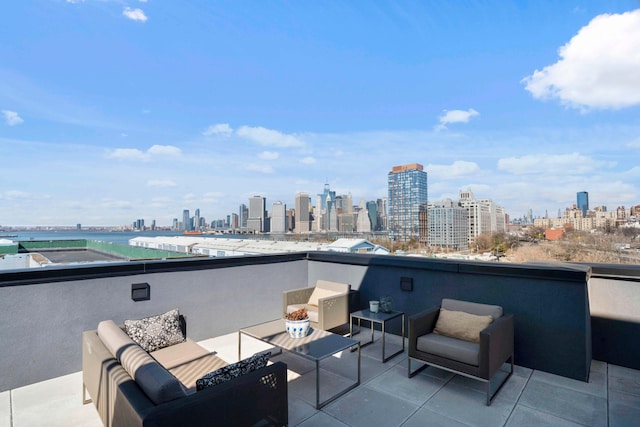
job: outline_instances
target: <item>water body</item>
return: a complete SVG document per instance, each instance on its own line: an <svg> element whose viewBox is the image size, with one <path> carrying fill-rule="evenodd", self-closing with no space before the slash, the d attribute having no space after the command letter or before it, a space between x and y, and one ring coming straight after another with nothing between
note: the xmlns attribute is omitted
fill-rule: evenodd
<svg viewBox="0 0 640 427"><path fill-rule="evenodd" d="M61 240L74 240L81 239L102 241L119 244L128 245L130 239L137 237L176 236L181 236L182 232L156 231L134 232L124 232L86 231L82 230L76 231L67 230L63 231L14 231L0 232L0 239L6 239L16 241L27 241L32 240L36 241ZM238 235L227 234L223 235L214 235L192 236L195 237L220 238L249 238L245 235Z"/></svg>

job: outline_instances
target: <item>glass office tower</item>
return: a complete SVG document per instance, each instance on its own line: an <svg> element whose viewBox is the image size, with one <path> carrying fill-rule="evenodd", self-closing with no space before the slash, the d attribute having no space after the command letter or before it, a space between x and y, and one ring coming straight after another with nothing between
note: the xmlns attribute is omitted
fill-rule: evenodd
<svg viewBox="0 0 640 427"><path fill-rule="evenodd" d="M582 211L583 218L586 218L589 207L588 192L584 191L585 192L578 192L577 195L577 208Z"/></svg>
<svg viewBox="0 0 640 427"><path fill-rule="evenodd" d="M414 163L400 166L394 166L388 176L388 229L390 239L398 241L408 241L412 239L418 241L420 232L420 209L425 210L427 205L427 173L421 164Z"/></svg>

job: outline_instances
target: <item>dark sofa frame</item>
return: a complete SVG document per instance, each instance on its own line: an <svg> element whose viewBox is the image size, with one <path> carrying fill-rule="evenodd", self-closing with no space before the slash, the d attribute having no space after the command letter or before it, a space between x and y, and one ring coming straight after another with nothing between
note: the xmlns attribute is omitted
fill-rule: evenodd
<svg viewBox="0 0 640 427"><path fill-rule="evenodd" d="M181 426L215 426L288 425L287 366L282 362L277 362L234 379L172 401L157 405L151 401L102 342L95 330L83 332L83 403L93 401L105 426L138 426L142 427ZM91 400L85 399L85 390L89 393Z"/></svg>

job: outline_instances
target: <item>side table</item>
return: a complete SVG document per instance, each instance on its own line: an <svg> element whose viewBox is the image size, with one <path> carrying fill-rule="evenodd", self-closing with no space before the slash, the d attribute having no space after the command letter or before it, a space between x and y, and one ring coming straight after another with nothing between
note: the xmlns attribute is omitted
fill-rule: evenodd
<svg viewBox="0 0 640 427"><path fill-rule="evenodd" d="M405 313L401 311L381 312L374 313L367 309L366 309L350 313L350 337L353 337L353 322L356 318L358 322L358 332L360 332L361 320L369 321L371 325L371 340L360 345L364 347L373 343L374 341L374 323L378 323L381 324L382 344L382 362L385 363L393 357L405 351ZM386 323L397 318L401 318L401 327L402 349L385 358L385 335Z"/></svg>

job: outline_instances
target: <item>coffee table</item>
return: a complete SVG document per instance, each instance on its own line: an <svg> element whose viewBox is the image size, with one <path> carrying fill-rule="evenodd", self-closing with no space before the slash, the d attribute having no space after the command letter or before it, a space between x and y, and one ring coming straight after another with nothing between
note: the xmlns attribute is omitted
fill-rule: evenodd
<svg viewBox="0 0 640 427"><path fill-rule="evenodd" d="M307 336L302 338L292 338L285 330L285 322L283 318L240 329L238 339L238 359L242 359L241 354L242 334L259 340L296 355L315 362L316 386L316 409L319 409L358 386L360 382L360 345L359 341L326 331L312 328ZM355 383L320 403L320 361L342 351L348 350L357 345L357 379Z"/></svg>
<svg viewBox="0 0 640 427"><path fill-rule="evenodd" d="M404 337L405 333L405 313L400 311L382 312L372 312L368 309L364 309L350 314L350 337L353 337L353 323L354 319L358 319L358 334L360 331L360 326L361 320L369 321L371 325L371 340L360 345L364 347L371 344L374 342L374 323L381 323L382 355L382 362L385 363L393 357L405 351L405 341ZM385 333L386 323L393 319L401 317L401 327L402 349L385 358Z"/></svg>

